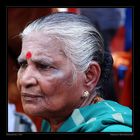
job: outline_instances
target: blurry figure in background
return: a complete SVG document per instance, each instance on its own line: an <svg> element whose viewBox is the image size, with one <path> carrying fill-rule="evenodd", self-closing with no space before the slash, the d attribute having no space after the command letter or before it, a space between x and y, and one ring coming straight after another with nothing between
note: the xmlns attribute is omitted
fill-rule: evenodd
<svg viewBox="0 0 140 140"><path fill-rule="evenodd" d="M114 70L116 74L115 80L117 84L116 83L116 88L118 92L117 91L118 102L123 105L125 105L131 108L132 108L132 53L131 51L129 52L117 52L113 54L114 64Z"/></svg>
<svg viewBox="0 0 140 140"><path fill-rule="evenodd" d="M35 125L28 116L22 113L16 112L16 106L14 104L8 103L8 132L36 132L37 130Z"/></svg>
<svg viewBox="0 0 140 140"><path fill-rule="evenodd" d="M126 8L125 12L124 33L124 41L123 50L118 52L113 53L114 65L114 67L117 73L117 77L118 76L116 80L118 83L118 88L117 86L118 91L117 94L119 101L122 105L124 105L128 106L132 108L132 8Z"/></svg>
<svg viewBox="0 0 140 140"><path fill-rule="evenodd" d="M132 95L132 56L131 54L129 60L128 58L129 63L128 68L125 74L124 79L124 87L123 85L122 90L119 100L120 98L119 102L120 104L125 105L131 108L133 107L132 104L132 98L133 100Z"/></svg>
<svg viewBox="0 0 140 140"><path fill-rule="evenodd" d="M103 37L104 41L104 47L105 51L110 51L110 44L118 29L122 21L123 15L121 10L124 10L124 8L80 8L79 11L80 14L86 16L91 19L92 22L101 33ZM115 88L114 85L114 74L112 70L112 75L110 79L108 81L104 86L104 92L106 93L104 97L105 99L109 99L113 100L118 101L116 94Z"/></svg>
<svg viewBox="0 0 140 140"><path fill-rule="evenodd" d="M132 108L132 8L126 8L126 12L124 13L126 13L125 24L125 51L128 52L128 53L130 56L128 60L129 62L128 69L125 76L124 83L125 81L124 87L122 91L122 93L120 99L120 103L124 105L126 105Z"/></svg>
<svg viewBox="0 0 140 140"><path fill-rule="evenodd" d="M126 16L125 21L125 51L131 51L132 47L132 8L126 8L125 13Z"/></svg>
<svg viewBox="0 0 140 140"><path fill-rule="evenodd" d="M121 23L122 25L123 12L121 11L125 9L123 8L80 8L79 10L80 14L84 15L85 16L86 16L91 19L92 22L101 33L104 39L104 44L105 42L104 47L105 51L110 51L109 47L111 42L117 31L120 26Z"/></svg>

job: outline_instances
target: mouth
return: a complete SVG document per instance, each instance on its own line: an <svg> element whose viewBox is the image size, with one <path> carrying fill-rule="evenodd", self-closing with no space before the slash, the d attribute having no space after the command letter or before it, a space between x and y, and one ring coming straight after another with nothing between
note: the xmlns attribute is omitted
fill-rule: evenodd
<svg viewBox="0 0 140 140"><path fill-rule="evenodd" d="M21 93L22 98L27 101L32 101L39 98L40 98L44 97L40 95L36 95L29 93Z"/></svg>

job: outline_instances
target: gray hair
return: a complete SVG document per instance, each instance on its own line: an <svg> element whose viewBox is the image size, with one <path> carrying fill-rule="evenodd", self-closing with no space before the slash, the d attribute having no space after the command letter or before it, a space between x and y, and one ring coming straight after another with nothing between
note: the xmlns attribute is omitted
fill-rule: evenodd
<svg viewBox="0 0 140 140"><path fill-rule="evenodd" d="M66 56L74 63L77 70L79 71L83 71L83 72L87 70L89 65L92 60L97 61L101 67L101 71L103 69L104 55L104 51L103 40L100 34L93 25L88 18L81 15L69 13L65 13L61 12L59 13L55 13L50 15L36 20L32 23L27 26L21 34L22 38L23 38L29 34L33 31L40 31L44 33L46 35L54 36L59 39L63 41L65 45L62 46ZM105 78L101 78L104 79L99 81L104 81ZM101 75L102 77L106 77L102 74Z"/></svg>

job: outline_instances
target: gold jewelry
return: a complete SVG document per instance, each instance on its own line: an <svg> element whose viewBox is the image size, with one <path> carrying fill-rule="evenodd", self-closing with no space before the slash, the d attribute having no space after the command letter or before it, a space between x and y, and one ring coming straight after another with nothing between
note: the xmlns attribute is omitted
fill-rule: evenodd
<svg viewBox="0 0 140 140"><path fill-rule="evenodd" d="M84 91L83 96L82 94L82 98L86 98L91 94L87 91Z"/></svg>
<svg viewBox="0 0 140 140"><path fill-rule="evenodd" d="M94 104L98 102L103 100L104 99L98 96L95 96L93 100L93 102Z"/></svg>

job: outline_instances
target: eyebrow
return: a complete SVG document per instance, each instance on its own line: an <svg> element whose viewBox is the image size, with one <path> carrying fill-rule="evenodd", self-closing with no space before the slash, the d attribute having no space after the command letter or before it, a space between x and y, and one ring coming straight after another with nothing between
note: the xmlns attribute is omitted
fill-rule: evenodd
<svg viewBox="0 0 140 140"><path fill-rule="evenodd" d="M47 63L52 64L53 62L53 61L47 58L35 58L33 59L31 58L32 61L36 63L45 64Z"/></svg>
<svg viewBox="0 0 140 140"><path fill-rule="evenodd" d="M39 58L31 58L31 61L37 63L45 64L46 63L52 64L54 62L52 60L47 57L43 57ZM18 63L22 62L26 62L28 60L24 58L23 59L20 55L17 59Z"/></svg>

